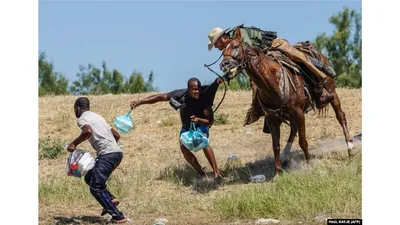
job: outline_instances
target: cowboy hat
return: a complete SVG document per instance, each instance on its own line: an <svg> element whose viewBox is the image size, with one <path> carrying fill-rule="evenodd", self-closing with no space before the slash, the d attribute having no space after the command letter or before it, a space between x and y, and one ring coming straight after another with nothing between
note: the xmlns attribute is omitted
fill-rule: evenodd
<svg viewBox="0 0 400 225"><path fill-rule="evenodd" d="M212 48L215 43L221 36L223 34L228 30L231 28L229 28L224 30L219 27L216 27L209 32L208 36L209 40L208 45L208 49L210 52Z"/></svg>

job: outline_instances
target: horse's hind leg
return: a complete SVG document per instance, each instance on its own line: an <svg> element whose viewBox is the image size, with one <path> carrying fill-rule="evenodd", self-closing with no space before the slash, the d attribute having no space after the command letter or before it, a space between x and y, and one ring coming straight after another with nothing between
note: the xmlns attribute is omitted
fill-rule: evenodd
<svg viewBox="0 0 400 225"><path fill-rule="evenodd" d="M265 118L267 121L268 125L272 138L273 149L275 162L275 175L279 172L280 172L284 171L282 169L280 157L280 129L281 121L279 118L270 116L266 116Z"/></svg>
<svg viewBox="0 0 400 225"><path fill-rule="evenodd" d="M346 117L344 111L342 110L339 98L334 88L331 92L334 97L334 99L331 103L331 105L333 108L335 112L337 120L338 120L343 130L343 131L347 145L348 152L349 156L351 156L351 152L354 147L352 138L349 134Z"/></svg>

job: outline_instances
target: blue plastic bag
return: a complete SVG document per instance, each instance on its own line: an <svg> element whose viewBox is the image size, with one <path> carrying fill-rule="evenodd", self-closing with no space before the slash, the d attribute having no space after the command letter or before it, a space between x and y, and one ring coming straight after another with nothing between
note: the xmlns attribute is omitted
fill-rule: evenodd
<svg viewBox="0 0 400 225"><path fill-rule="evenodd" d="M133 127L133 122L131 117L130 116L131 111L132 113L132 109L127 113L129 114L119 116L114 120L114 124L118 131L122 132L123 133L128 133Z"/></svg>
<svg viewBox="0 0 400 225"><path fill-rule="evenodd" d="M180 139L181 142L188 150L196 152L208 146L209 146L209 140L198 127L196 131L195 124L191 122L190 129L190 130L185 132L181 134Z"/></svg>

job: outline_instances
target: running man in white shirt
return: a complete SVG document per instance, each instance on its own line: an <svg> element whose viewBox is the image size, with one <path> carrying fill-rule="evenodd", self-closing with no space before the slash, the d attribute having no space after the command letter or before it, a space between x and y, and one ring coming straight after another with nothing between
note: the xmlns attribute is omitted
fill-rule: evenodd
<svg viewBox="0 0 400 225"><path fill-rule="evenodd" d="M108 213L112 216L112 221L115 223L125 223L128 221L120 211L115 207L118 205L119 201L107 190L106 181L113 171L120 163L123 157L122 149L118 146L117 142L120 137L119 133L108 124L102 116L90 111L90 103L88 98L84 97L80 97L76 101L74 105L75 116L78 118L77 123L78 127L82 130L81 134L71 143L68 145L67 149L69 152L73 152L79 144L86 140L88 140L97 153L95 165L85 176L85 181L90 187L90 192L103 208L102 216Z"/></svg>

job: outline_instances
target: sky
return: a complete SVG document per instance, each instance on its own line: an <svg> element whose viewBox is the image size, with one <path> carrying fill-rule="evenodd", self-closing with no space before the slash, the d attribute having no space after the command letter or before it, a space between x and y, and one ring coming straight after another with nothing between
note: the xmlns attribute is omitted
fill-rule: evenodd
<svg viewBox="0 0 400 225"><path fill-rule="evenodd" d="M361 1L120 1L58 1L51 1L39 1L39 52L45 51L48 60L53 61L55 71L63 73L68 79L70 84L77 79L76 75L79 65L86 65L90 63L101 69L102 60L105 60L109 69L118 69L127 79L133 71L142 72L146 81L151 71L154 72L154 85L162 92L185 87L187 80L192 77L197 77L202 81L211 81L217 77L203 65L213 63L222 53L214 48L210 53L207 48L208 38L207 36L211 29L218 26L224 29L241 24L258 27L264 30L276 31L278 36L286 39L293 44L299 41L314 40L317 35L324 32L331 34L335 28L329 23L329 17L339 12L346 6L361 13ZM220 72L217 63L212 69Z"/></svg>

